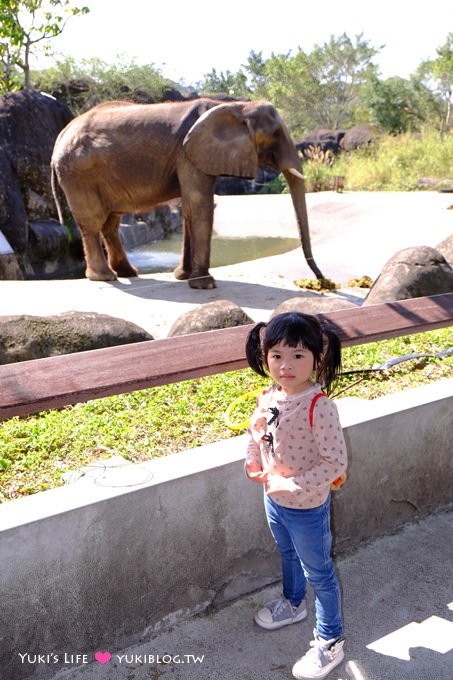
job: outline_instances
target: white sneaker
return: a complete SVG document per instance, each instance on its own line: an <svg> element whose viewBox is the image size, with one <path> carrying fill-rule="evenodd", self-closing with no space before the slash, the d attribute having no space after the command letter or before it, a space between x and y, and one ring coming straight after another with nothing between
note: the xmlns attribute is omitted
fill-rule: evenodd
<svg viewBox="0 0 453 680"><path fill-rule="evenodd" d="M343 661L344 657L344 653L343 649L344 639L340 638L327 640L320 638L315 631L315 639L310 643L311 649L295 663L292 670L293 676L298 680L321 680L326 677L331 671Z"/></svg>
<svg viewBox="0 0 453 680"><path fill-rule="evenodd" d="M293 607L289 601L282 594L280 597L270 602L263 608L258 611L254 618L255 622L261 627L270 630L277 629L301 621L307 617L307 612L305 600L302 600L298 607Z"/></svg>

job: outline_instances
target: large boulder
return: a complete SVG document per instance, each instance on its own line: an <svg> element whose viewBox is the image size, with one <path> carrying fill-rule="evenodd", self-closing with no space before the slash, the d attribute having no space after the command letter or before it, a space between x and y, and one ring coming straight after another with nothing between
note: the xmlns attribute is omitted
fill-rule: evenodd
<svg viewBox="0 0 453 680"><path fill-rule="evenodd" d="M28 223L35 220L46 219L56 214L50 183L50 161L56 137L74 116L65 104L50 96L34 90L25 90L6 94L0 97L0 193L3 197L0 210L0 228L16 253L25 252L28 242Z"/></svg>
<svg viewBox="0 0 453 680"><path fill-rule="evenodd" d="M340 297L327 296L321 294L314 297L294 297L286 300L275 309L272 315L273 317L281 313L292 312L297 312L314 315L328 312L357 307L358 305L350 300Z"/></svg>
<svg viewBox="0 0 453 680"><path fill-rule="evenodd" d="M56 137L59 133L73 118L72 111L62 102L35 89L8 93L0 97L0 197L0 230L6 238L16 256L25 278L54 278L59 269L67 276L84 276L84 263L80 237L75 227L70 235L66 228L58 224L56 210L51 188L50 173L50 161ZM0 278L11 278L10 272L0 273ZM49 244L57 245L55 249L48 249ZM45 253L42 252L42 244L46 244Z"/></svg>
<svg viewBox="0 0 453 680"><path fill-rule="evenodd" d="M445 239L437 245L436 249L445 259L453 269L453 234Z"/></svg>
<svg viewBox="0 0 453 680"><path fill-rule="evenodd" d="M55 220L47 220L43 219L30 223L29 230L26 257L21 258L21 264L25 279L83 278L85 273L85 263L80 235L78 229L74 223L67 227L60 224Z"/></svg>
<svg viewBox="0 0 453 680"><path fill-rule="evenodd" d="M341 151L341 143L345 134L345 130L332 130L324 128L317 128L312 131L300 142L296 143L296 146L302 159L310 160L329 161Z"/></svg>
<svg viewBox="0 0 453 680"><path fill-rule="evenodd" d="M119 230L119 234L125 249L127 250L167 238L177 233L182 233L182 212L180 199L174 199L168 203L157 206L153 209L146 213L126 214L121 217Z"/></svg>
<svg viewBox="0 0 453 680"><path fill-rule="evenodd" d="M106 315L89 312L69 312L46 317L26 315L0 317L0 364L6 364L58 355L73 353L131 343L153 340L153 336L131 322Z"/></svg>
<svg viewBox="0 0 453 680"><path fill-rule="evenodd" d="M369 124L359 124L347 130L344 135L341 141L341 147L346 151L350 151L362 147L369 147L377 137L379 133L377 128Z"/></svg>
<svg viewBox="0 0 453 680"><path fill-rule="evenodd" d="M333 164L334 157L342 151L350 151L357 148L370 145L375 140L379 133L376 127L369 124L360 124L348 129L342 129L336 130L321 128L317 128L309 133L304 139L296 144L300 157L304 160L315 160L329 164Z"/></svg>
<svg viewBox="0 0 453 680"><path fill-rule="evenodd" d="M453 271L443 255L436 249L426 246L418 246L398 251L385 265L364 301L364 305L369 305L452 292L453 288Z"/></svg>
<svg viewBox="0 0 453 680"><path fill-rule="evenodd" d="M236 304L227 300L219 300L201 305L181 315L173 324L167 337L171 337L238 326L243 325L252 324L253 320Z"/></svg>

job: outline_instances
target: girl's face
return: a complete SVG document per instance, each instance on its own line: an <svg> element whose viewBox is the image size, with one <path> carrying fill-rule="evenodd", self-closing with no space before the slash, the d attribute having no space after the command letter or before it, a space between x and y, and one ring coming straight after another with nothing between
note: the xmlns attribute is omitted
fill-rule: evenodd
<svg viewBox="0 0 453 680"><path fill-rule="evenodd" d="M282 390L288 397L308 389L311 385L310 378L314 370L314 356L312 352L300 344L295 347L291 347L283 343L279 343L271 348L267 355L267 364L270 373L274 381L281 386Z"/></svg>

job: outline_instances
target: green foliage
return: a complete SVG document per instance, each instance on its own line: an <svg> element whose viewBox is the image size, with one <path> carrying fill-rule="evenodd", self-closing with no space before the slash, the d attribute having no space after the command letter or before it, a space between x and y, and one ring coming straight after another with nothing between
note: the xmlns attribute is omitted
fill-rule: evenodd
<svg viewBox="0 0 453 680"><path fill-rule="evenodd" d="M420 189L419 180L424 177L435 178L440 183L453 177L453 137L442 136L435 130L426 130L416 134L407 133L400 135L381 135L370 147L357 149L347 153L343 153L327 163L321 153L318 159L303 161L303 172L307 192L329 191L333 189L335 176L343 176L345 180L345 190L354 191L411 191ZM266 194L290 193L283 174L279 174L274 180L265 184L259 193Z"/></svg>
<svg viewBox="0 0 453 680"><path fill-rule="evenodd" d="M318 161L304 161L304 173L306 192L316 192L329 190L332 188L333 178L336 173L333 168ZM289 188L285 179L284 175L281 173L271 181L266 183L259 192L259 194L285 194L290 193Z"/></svg>
<svg viewBox="0 0 453 680"><path fill-rule="evenodd" d="M37 44L42 44L44 49L48 48L50 40L61 34L68 20L72 16L85 14L89 12L88 6L76 7L71 5L71 0L0 0L0 92L6 92L18 85L16 68L22 69L25 88L30 88L30 72L29 59L32 52Z"/></svg>
<svg viewBox="0 0 453 680"><path fill-rule="evenodd" d="M210 73L206 75L201 87L200 93L204 96L208 96L216 94L223 94L233 98L250 97L251 93L247 84L247 77L241 70L235 74L228 71L218 74L216 69L212 69Z"/></svg>
<svg viewBox="0 0 453 680"><path fill-rule="evenodd" d="M344 126L354 121L354 109L357 105L360 89L369 77L376 73L376 66L370 61L379 52L358 34L353 41L345 33L338 37L333 36L322 46L316 45L310 54L299 48L296 54L272 54L268 60L264 60L261 53L250 52L247 63L235 74L228 72L219 74L213 69L202 82L201 89L203 94L221 93L236 97L248 97L256 99L267 99L280 109L293 135L303 134L317 126L336 128Z"/></svg>
<svg viewBox="0 0 453 680"><path fill-rule="evenodd" d="M332 188L334 175L339 174L333 167L325 164L321 161L313 160L304 161L303 172L305 178L306 190L309 192L313 192L326 191Z"/></svg>
<svg viewBox="0 0 453 680"><path fill-rule="evenodd" d="M263 68L265 86L261 83L266 95L281 111L293 135L302 135L318 126L334 129L349 126L354 120L354 111L359 101L359 97L362 86L377 71L371 60L379 52L359 35L353 41L344 33L338 37L332 36L328 42L321 46L316 45L309 55L300 49L295 55L272 55Z"/></svg>
<svg viewBox="0 0 453 680"><path fill-rule="evenodd" d="M225 425L223 415L230 404L239 396L263 386L268 383L248 369L93 401L24 418L15 417L0 423L0 446L3 461L0 465L0 502L60 485L63 473L113 455L119 455L132 462L143 461L224 439L235 435ZM369 399L452 376L453 356L442 361L432 359L410 360L382 373L374 373L358 384L351 385L361 376L344 377L337 391L347 389L345 396L355 396ZM370 368L391 358L415 352L436 353L453 345L453 329L444 329L397 339L348 348L343 351L343 370Z"/></svg>
<svg viewBox="0 0 453 680"><path fill-rule="evenodd" d="M261 53L250 52L248 61L236 74L229 72L219 74L213 69L202 84L202 92L270 100L280 110L293 136L298 138L317 127L336 129L346 128L361 122L377 123L384 131L393 133L420 130L427 125L439 128L446 130L450 124L453 84L452 52L453 34L449 34L447 41L438 51L438 58L422 65L417 73L407 80L397 77L381 81L373 60L381 48L373 47L361 34L352 39L345 34L331 37L324 45L316 45L309 54L299 48L295 54L273 54L265 61Z"/></svg>
<svg viewBox="0 0 453 680"><path fill-rule="evenodd" d="M408 80L398 77L394 77L381 81L374 75L367 82L363 89L361 97L364 109L368 114L369 122L376 124L384 131L394 134L410 131L417 131L423 127L425 120L435 117L440 118L440 103L429 90L428 88L415 78Z"/></svg>
<svg viewBox="0 0 453 680"><path fill-rule="evenodd" d="M69 58L58 61L54 67L33 74L33 84L65 101L76 115L105 99L119 98L145 102L162 100L165 89L174 85L187 97L196 91L203 95L224 95L231 98L266 99L273 103L282 114L294 139L300 139L317 127L333 129L347 128L362 122L378 124L384 132L398 133L436 127L445 133L451 123L451 108L453 84L453 34L449 34L446 43L438 49L438 58L422 63L417 72L407 80L398 77L380 80L374 59L381 49L372 45L360 34L351 38L344 33L306 52L299 48L295 53L273 54L265 60L261 52L250 51L247 62L235 73L228 71L218 73L214 68L195 86L171 83L151 64L142 66L119 57L113 66L98 59L83 60L78 63ZM0 27L0 73L3 91L20 86L20 70L26 61L27 51L42 39L46 45L50 38L62 32L67 16L85 12L87 8L71 8L69 0L0 0L2 23ZM44 2L51 10L48 24L42 24L31 10L32 6L43 12ZM40 27L45 33L38 38L30 33ZM19 22L28 15L28 30Z"/></svg>
<svg viewBox="0 0 453 680"><path fill-rule="evenodd" d="M446 41L442 46L437 49L437 58L433 60L428 60L422 63L418 70L418 74L421 79L425 79L428 87L433 83L435 89L443 102L444 116L441 125L442 134L450 130L453 122L452 117L453 91L453 33L449 33Z"/></svg>
<svg viewBox="0 0 453 680"><path fill-rule="evenodd" d="M345 33L336 38L332 36L329 42L321 46L316 46L313 52L313 59L316 66L317 79L321 83L324 106L327 110L322 124L333 129L340 129L351 124L354 118L353 113L359 99L361 88L377 73L377 67L372 63L372 59L378 54L379 48L371 47L369 42L363 39L363 34L356 35L354 43Z"/></svg>
<svg viewBox="0 0 453 680"><path fill-rule="evenodd" d="M170 86L169 81L163 78L160 71L153 65L137 65L135 60L129 60L119 55L115 64L111 65L98 58L94 58L77 62L72 57L58 62L55 67L40 71L32 74L35 86L66 102L75 115L105 100L126 99L150 102L155 101L161 101L165 89Z"/></svg>
<svg viewBox="0 0 453 680"><path fill-rule="evenodd" d="M438 132L427 130L415 135L407 133L398 136L384 135L375 141L370 149L358 149L347 154L343 154L336 160L332 169L333 174L345 176L345 190L392 191L411 191L419 188L418 183L421 177L432 177L441 180L453 177L453 137L441 138Z"/></svg>
<svg viewBox="0 0 453 680"><path fill-rule="evenodd" d="M300 134L311 129L317 125L316 121L319 120L319 92L320 86L313 71L309 56L299 49L295 56L285 55L273 55L266 63L265 71L266 75L266 98L273 102L276 107L280 110L292 135L296 137Z"/></svg>
<svg viewBox="0 0 453 680"><path fill-rule="evenodd" d="M266 182L262 187L259 192L259 194L284 194L289 193L289 188L287 184L286 180L283 174L279 173L274 179L269 182Z"/></svg>
<svg viewBox="0 0 453 680"><path fill-rule="evenodd" d="M243 67L247 77L247 85L249 92L253 93L253 98L258 100L262 99L266 99L267 95L266 86L266 63L262 56L262 52L257 53L252 50L249 54L247 62Z"/></svg>

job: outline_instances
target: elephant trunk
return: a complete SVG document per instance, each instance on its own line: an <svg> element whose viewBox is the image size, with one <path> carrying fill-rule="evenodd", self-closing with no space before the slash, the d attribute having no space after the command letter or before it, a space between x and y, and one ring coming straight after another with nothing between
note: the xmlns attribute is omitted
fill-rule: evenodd
<svg viewBox="0 0 453 680"><path fill-rule="evenodd" d="M283 169L283 173L289 186L297 220L300 238L303 251L307 263L319 281L324 278L314 259L312 254L305 193L305 184L302 174L295 168Z"/></svg>

